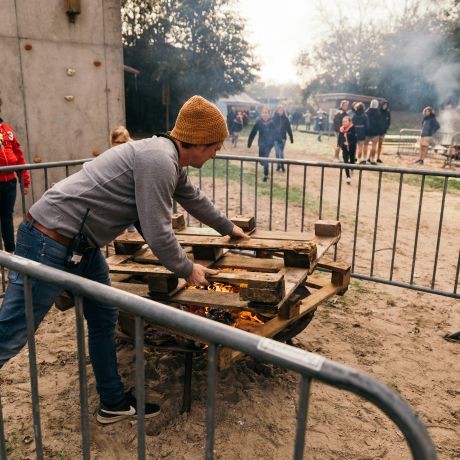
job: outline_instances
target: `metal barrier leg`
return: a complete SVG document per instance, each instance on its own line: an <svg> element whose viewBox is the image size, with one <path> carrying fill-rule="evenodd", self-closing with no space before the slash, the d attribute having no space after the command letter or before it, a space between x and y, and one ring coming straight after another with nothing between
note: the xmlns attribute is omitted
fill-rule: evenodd
<svg viewBox="0 0 460 460"><path fill-rule="evenodd" d="M27 334L29 354L29 363L31 384L32 398L33 419L36 451L36 456L37 460L43 460L43 452L39 402L36 357L35 341L34 337L35 331L32 292L32 284L31 279L28 275L24 275L24 292L25 308L27 327Z"/></svg>
<svg viewBox="0 0 460 460"><path fill-rule="evenodd" d="M215 396L216 390L217 368L217 351L218 349L216 344L209 344L208 357L208 371L207 382L208 386L207 395L207 410L206 433L205 460L213 460L214 456L215 413Z"/></svg>
<svg viewBox="0 0 460 460"><path fill-rule="evenodd" d="M145 393L144 354L144 319L136 315L135 320L135 344L136 366L136 389L137 411L137 426L138 448L138 459L143 460L145 459Z"/></svg>
<svg viewBox="0 0 460 460"><path fill-rule="evenodd" d="M193 353L188 352L184 353L185 361L185 367L183 389L183 400L182 404L181 413L190 412L191 410L191 393L192 375Z"/></svg>
<svg viewBox="0 0 460 460"><path fill-rule="evenodd" d="M77 336L78 360L80 393L80 410L82 437L83 459L88 460L90 459L90 447L89 424L88 399L87 388L86 361L84 327L83 308L83 298L80 296L75 296L75 303L76 326Z"/></svg>
<svg viewBox="0 0 460 460"><path fill-rule="evenodd" d="M460 341L460 331L457 332L449 335L448 334L445 338L449 340L451 340Z"/></svg>
<svg viewBox="0 0 460 460"><path fill-rule="evenodd" d="M300 392L300 398L297 419L296 437L294 455L294 460L302 460L303 458L305 442L309 399L310 394L311 382L311 378L304 375L302 377Z"/></svg>
<svg viewBox="0 0 460 460"><path fill-rule="evenodd" d="M6 459L6 445L4 433L4 428L3 419L2 408L1 395L0 398L0 459Z"/></svg>

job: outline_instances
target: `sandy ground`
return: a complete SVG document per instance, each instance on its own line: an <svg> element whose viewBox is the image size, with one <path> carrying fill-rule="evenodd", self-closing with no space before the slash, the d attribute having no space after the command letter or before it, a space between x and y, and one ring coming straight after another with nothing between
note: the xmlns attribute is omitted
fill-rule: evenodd
<svg viewBox="0 0 460 460"><path fill-rule="evenodd" d="M443 335L460 329L459 302L448 298L354 280L347 294L322 304L308 328L294 339L294 345L360 369L387 384L408 401L426 424L442 460L460 458L459 344L444 341ZM292 459L299 380L295 374L270 366L261 368L249 357L220 374L217 400L216 459ZM403 437L380 411L357 397L315 382L312 391L306 447L307 459L337 459L411 458ZM46 459L79 459L80 452L78 384L73 310L63 313L53 309L42 324L37 334L40 398ZM193 404L191 414L180 415L183 369L181 356L147 350L146 373L149 399L162 402L162 416L147 422L148 459L203 459L206 399L206 373L204 356L194 359ZM34 458L33 428L31 418L30 386L27 369L27 349L2 368L1 392L10 459ZM129 420L107 427L100 426L91 418L92 457L99 459L136 459L136 425ZM414 280L421 284L431 283L439 219L441 190L426 191ZM440 288L452 290L458 251L458 227L459 195L451 193L446 203L436 283ZM395 263L395 279L407 280L410 275L419 187L405 184ZM388 275L393 240L397 181L383 178L382 195L388 198L380 204L374 275ZM363 273L369 273L372 256L376 176L363 175L363 194L358 231L356 266ZM357 178L355 173L351 187L343 183L340 216L343 226L343 235L338 255L346 261L351 258L356 200ZM331 143L317 144L313 138L305 136L299 146L288 146L287 152L292 158L330 159ZM337 178L328 173L324 182L323 217L334 218L336 214ZM134 385L134 355L130 344L119 343L120 370L127 385ZM274 200L273 229L284 229L285 206L283 200ZM269 226L269 197L263 195L258 203L260 225ZM300 229L300 207L295 204L289 207L288 230ZM320 175L311 170L307 186L312 199L319 196ZM318 216L317 202L312 202L305 211L305 228L309 231ZM91 368L88 361L90 413L96 412L97 398ZM239 191L237 183L232 185L228 211L239 210ZM244 191L244 211L248 212L255 201L250 189ZM303 172L291 170L290 185L302 185ZM215 197L219 205L225 207L225 193ZM383 157L386 164L397 163L390 157ZM217 179L219 191L226 181ZM235 153L246 153L245 149L237 148ZM205 190L211 183L204 181Z"/></svg>

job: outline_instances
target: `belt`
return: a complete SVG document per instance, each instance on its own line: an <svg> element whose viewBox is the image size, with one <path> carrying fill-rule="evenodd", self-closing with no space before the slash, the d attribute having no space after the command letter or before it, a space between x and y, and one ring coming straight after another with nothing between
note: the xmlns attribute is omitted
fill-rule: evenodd
<svg viewBox="0 0 460 460"><path fill-rule="evenodd" d="M67 247L70 245L71 239L61 235L53 230L48 229L35 220L28 212L24 217L25 221L32 224L32 226L50 238L54 240Z"/></svg>

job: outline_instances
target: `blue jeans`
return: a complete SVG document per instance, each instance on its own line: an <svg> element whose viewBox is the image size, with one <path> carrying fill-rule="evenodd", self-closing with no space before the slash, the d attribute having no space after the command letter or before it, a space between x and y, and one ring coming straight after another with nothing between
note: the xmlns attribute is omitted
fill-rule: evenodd
<svg viewBox="0 0 460 460"><path fill-rule="evenodd" d="M280 159L284 159L284 150L286 142L286 140L284 139L278 139L280 140L275 140L274 146L275 148L276 158ZM284 171L284 163L277 163L277 170L281 170Z"/></svg>
<svg viewBox="0 0 460 460"><path fill-rule="evenodd" d="M84 315L87 322L89 352L96 380L96 387L103 404L115 404L124 399L124 389L117 368L115 332L118 316L117 308L85 297L84 302ZM70 270L64 266L67 248L37 230L29 223L22 222L19 227L15 254L57 269L63 270L110 286L110 281L107 264L100 250L95 248L88 250L80 264ZM9 272L9 284L0 311L0 368L19 352L27 341L27 332L25 312L23 275L14 271ZM32 290L35 326L36 330L58 295L63 289L59 286L36 279L32 279ZM50 342L49 347L54 346Z"/></svg>
<svg viewBox="0 0 460 460"><path fill-rule="evenodd" d="M271 150L273 146L259 145L259 157L265 158L269 158ZM269 164L267 160L260 160L260 162L263 167L264 176L268 178L269 172Z"/></svg>
<svg viewBox="0 0 460 460"><path fill-rule="evenodd" d="M17 180L13 179L10 181L4 182L0 182L0 209L1 231L4 244L4 249L9 252L13 252L15 249L14 234L13 215L17 191Z"/></svg>

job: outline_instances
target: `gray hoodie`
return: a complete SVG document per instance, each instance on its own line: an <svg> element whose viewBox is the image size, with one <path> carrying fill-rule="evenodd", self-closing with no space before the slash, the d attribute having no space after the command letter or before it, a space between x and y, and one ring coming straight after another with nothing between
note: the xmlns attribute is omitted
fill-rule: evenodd
<svg viewBox="0 0 460 460"><path fill-rule="evenodd" d="M212 203L201 190L191 184L185 169L180 168L178 155L172 141L165 138L155 136L151 138L119 145L107 151L92 161L84 164L82 170L59 182L46 192L40 200L31 207L30 214L40 224L71 239L77 233L87 208L91 209L83 230L90 242L99 247L113 240L131 224L139 220L145 240L164 266L180 277L186 277L192 272L192 263L188 259L176 239L172 229L171 219L173 199L197 219L224 235L231 232L233 225Z"/></svg>

